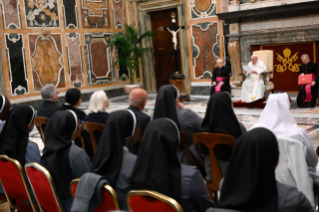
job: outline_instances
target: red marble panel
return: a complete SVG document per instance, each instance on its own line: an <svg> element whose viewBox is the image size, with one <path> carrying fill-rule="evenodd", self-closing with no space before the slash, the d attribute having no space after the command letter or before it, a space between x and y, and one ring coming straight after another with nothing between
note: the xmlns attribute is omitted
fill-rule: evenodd
<svg viewBox="0 0 319 212"><path fill-rule="evenodd" d="M203 30L199 27L195 26L192 26L193 35L193 39L194 45L196 45L199 49L199 55L197 59L195 59L196 65L194 62L195 70L195 77L198 78L202 76L205 71L210 71L211 73L216 66L216 64L217 58L213 55L213 51L212 50L213 46L217 41L216 37L217 33L217 24L215 23L207 29Z"/></svg>
<svg viewBox="0 0 319 212"><path fill-rule="evenodd" d="M2 10L4 25L5 28L8 29L10 25L10 28L21 28L20 23L20 14L18 6L19 4L19 0L1 0Z"/></svg>
<svg viewBox="0 0 319 212"><path fill-rule="evenodd" d="M113 26L117 29L120 28L118 29L124 28L125 19L124 18L124 0L113 0L113 13L114 17L113 17L115 25Z"/></svg>
<svg viewBox="0 0 319 212"><path fill-rule="evenodd" d="M84 80L82 68L82 62L80 42L80 38L79 34L71 33L73 34L66 34L67 45L68 51L68 60L71 83L72 88L73 87L77 87L85 85L84 84Z"/></svg>
<svg viewBox="0 0 319 212"><path fill-rule="evenodd" d="M94 39L91 45L92 65L92 71L96 78L102 77L106 77L109 70L108 57L107 49L106 48L105 49L106 45L103 41L103 39Z"/></svg>

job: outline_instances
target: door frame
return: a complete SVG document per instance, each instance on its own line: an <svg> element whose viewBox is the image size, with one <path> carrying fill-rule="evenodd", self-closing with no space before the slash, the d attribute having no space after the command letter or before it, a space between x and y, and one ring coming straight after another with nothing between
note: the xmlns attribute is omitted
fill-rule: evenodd
<svg viewBox="0 0 319 212"><path fill-rule="evenodd" d="M179 26L187 26L186 11L186 5L185 0L147 0L149 1L141 0L136 0L138 15L138 24L140 35L146 32L152 30L151 19L150 13L156 11L165 10L170 9L177 8L178 22ZM184 84L186 91L190 93L191 89L191 80L189 59L188 42L188 35L187 30L182 30L178 33L179 39L181 67L182 73L186 76ZM154 52L150 52L142 58L143 82L144 88L150 93L157 93L156 86L155 67ZM142 41L142 47L149 47L153 48L153 42L151 37Z"/></svg>

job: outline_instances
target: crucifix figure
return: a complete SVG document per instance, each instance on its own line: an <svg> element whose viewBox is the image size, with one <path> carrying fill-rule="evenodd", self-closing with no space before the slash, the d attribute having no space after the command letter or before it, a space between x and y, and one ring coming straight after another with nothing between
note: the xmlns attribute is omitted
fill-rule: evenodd
<svg viewBox="0 0 319 212"><path fill-rule="evenodd" d="M172 42L174 45L174 49L175 67L175 72L179 72L178 61L178 48L177 50L178 42L177 35L180 30L183 29L187 29L190 27L186 26L176 26L176 15L173 11L171 15L171 17L173 26L171 27L160 27L159 30L162 31L166 30L170 32L171 33L173 37L172 38Z"/></svg>
<svg viewBox="0 0 319 212"><path fill-rule="evenodd" d="M179 97L180 101L189 101L190 97L186 90L184 88L184 84L185 76L180 71L179 73L178 60L178 41L177 36L178 32L182 29L189 29L189 27L187 26L176 26L176 14L172 11L171 17L173 26L171 27L160 27L159 30L162 31L166 30L172 34L172 42L174 45L174 50L175 68L175 72L170 77L170 81L172 85L176 86L179 91Z"/></svg>
<svg viewBox="0 0 319 212"><path fill-rule="evenodd" d="M177 34L180 30L182 28L179 27L177 31L171 30L169 28L165 28L172 34L173 38L172 41L174 44L174 50L177 50L178 41L177 38Z"/></svg>

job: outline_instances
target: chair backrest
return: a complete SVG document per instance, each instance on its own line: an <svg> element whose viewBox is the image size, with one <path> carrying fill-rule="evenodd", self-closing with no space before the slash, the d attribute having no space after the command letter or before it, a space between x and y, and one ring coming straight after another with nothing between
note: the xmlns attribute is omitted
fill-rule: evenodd
<svg viewBox="0 0 319 212"><path fill-rule="evenodd" d="M201 143L206 146L209 152L210 163L211 169L212 182L211 183L213 187L214 185L214 190L218 191L219 189L219 184L222 178L221 170L220 169L216 156L214 149L216 146L221 144L226 145L233 149L236 139L235 137L229 135L217 133L213 133L201 132L203 133L198 133L194 134L192 139L195 146L197 152L202 161L203 161L202 154L201 156L200 152L197 147L199 143Z"/></svg>
<svg viewBox="0 0 319 212"><path fill-rule="evenodd" d="M83 130L87 131L90 135L91 140L93 149L94 154L95 153L97 148L97 142L94 135L95 132L98 131L102 132L105 126L106 125L98 123L90 122L85 122L83 125Z"/></svg>
<svg viewBox="0 0 319 212"><path fill-rule="evenodd" d="M258 51L254 51L253 54L257 56L259 60L263 61L266 65L268 73L269 72L273 72L274 66L273 57L275 56L273 56L274 54L272 50L262 50ZM271 74L268 76L272 79L273 78L273 74Z"/></svg>
<svg viewBox="0 0 319 212"><path fill-rule="evenodd" d="M75 141L76 139L80 140L82 149L85 149L85 145L84 140L82 136L82 132L83 126L82 124L79 124L77 129L76 131L72 136L72 140Z"/></svg>
<svg viewBox="0 0 319 212"><path fill-rule="evenodd" d="M309 175L308 166L306 160L305 148L303 144L299 141L289 138L277 138L280 155L279 158L279 163L275 171L276 176L276 180L281 183L295 187L300 191L303 192L313 206L315 205L314 199L313 186L313 182Z"/></svg>
<svg viewBox="0 0 319 212"><path fill-rule="evenodd" d="M44 126L47 125L47 124L49 120L49 119L45 117L41 117L37 116L36 118L35 116L35 123L37 127L40 132L40 133L43 143L45 140Z"/></svg>
<svg viewBox="0 0 319 212"><path fill-rule="evenodd" d="M50 174L45 168L40 165L36 163L29 163L25 165L25 169L27 176L35 194L36 199L39 204L41 211L62 212L63 212L63 208L61 204L60 200L57 194L55 186L52 178Z"/></svg>
<svg viewBox="0 0 319 212"><path fill-rule="evenodd" d="M119 206L117 193L115 191L111 186L107 185L105 185L102 191L103 202L97 207L94 210L94 212L116 211L118 210L120 210ZM74 179L70 184L70 190L73 198L74 200L75 196L78 184L80 180L81 179Z"/></svg>
<svg viewBox="0 0 319 212"><path fill-rule="evenodd" d="M12 159L5 155L0 155L0 169L2 170L0 173L0 179L4 189L6 196L11 208L17 209L21 211L27 210L30 211L38 211L34 200L32 196L30 188L24 171L20 163L16 160ZM22 202L29 199L31 207Z"/></svg>
<svg viewBox="0 0 319 212"><path fill-rule="evenodd" d="M196 165L204 178L206 176L205 167L204 169L204 164L199 164L196 160L192 152L191 152L187 143L187 136L185 132L181 131L180 130L180 135L181 143L187 156L191 162L195 167Z"/></svg>
<svg viewBox="0 0 319 212"><path fill-rule="evenodd" d="M178 204L178 202L171 198L159 193L155 191L147 190L134 190L130 192L129 192L127 196L127 203L130 211L133 212L156 212L160 211L171 212L183 212L183 211L182 207Z"/></svg>

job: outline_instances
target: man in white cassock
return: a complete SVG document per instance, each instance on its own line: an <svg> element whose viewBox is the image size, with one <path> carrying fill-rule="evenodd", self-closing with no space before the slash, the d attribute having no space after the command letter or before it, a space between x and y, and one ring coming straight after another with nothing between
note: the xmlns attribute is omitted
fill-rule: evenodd
<svg viewBox="0 0 319 212"><path fill-rule="evenodd" d="M251 61L248 65L252 71L250 72L252 73L248 73L247 70L244 70L243 73L246 77L246 78L242 85L242 102L246 102L248 103L253 102L260 99L264 97L265 85L261 74L267 72L267 68L264 62L260 61L256 55L252 55L251 57Z"/></svg>

